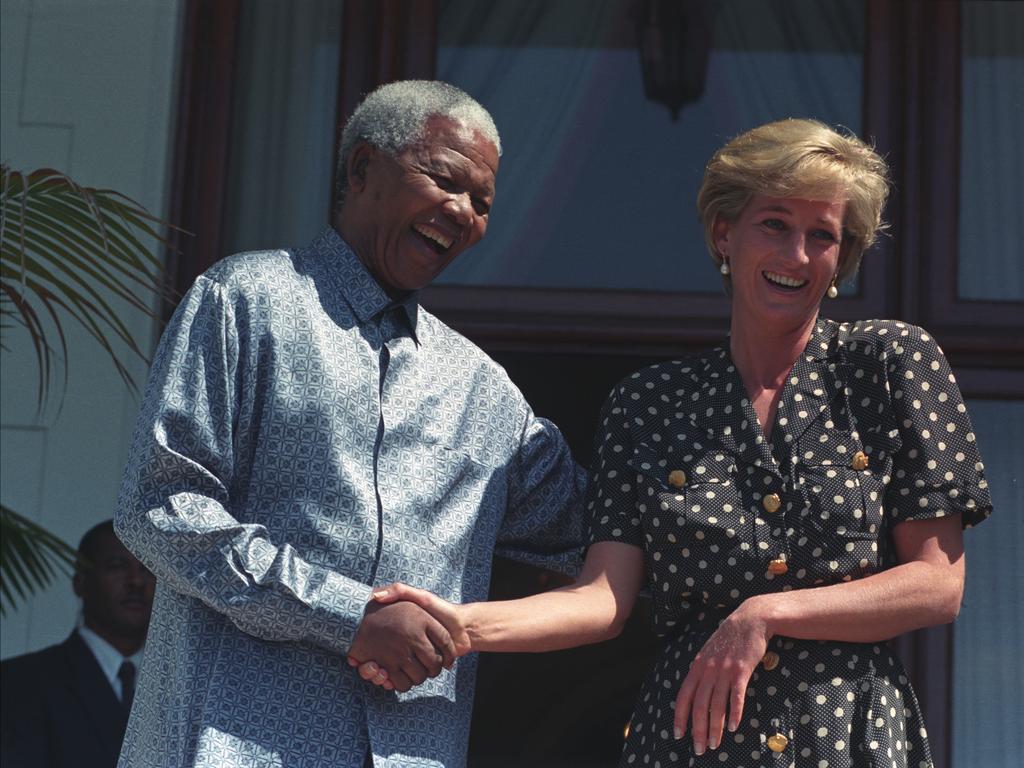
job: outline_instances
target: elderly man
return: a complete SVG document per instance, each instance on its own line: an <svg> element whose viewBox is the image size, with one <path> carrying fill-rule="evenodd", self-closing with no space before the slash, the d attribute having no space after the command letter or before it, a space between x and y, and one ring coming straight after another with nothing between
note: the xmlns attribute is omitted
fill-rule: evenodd
<svg viewBox="0 0 1024 768"><path fill-rule="evenodd" d="M459 602L486 598L493 553L569 571L577 567L582 477L557 429L535 416L498 364L420 307L415 293L485 235L500 154L499 135L487 111L460 90L437 82L403 82L378 88L356 110L344 130L337 180L341 204L331 227L306 248L243 254L226 259L200 277L181 303L156 353L116 517L118 534L159 577L148 651L120 763L126 768L276 766L292 767L464 766L476 667L471 657L451 666L453 647L443 627L411 603L367 607L373 585L405 580ZM370 686L345 661L379 661L397 692Z"/></svg>

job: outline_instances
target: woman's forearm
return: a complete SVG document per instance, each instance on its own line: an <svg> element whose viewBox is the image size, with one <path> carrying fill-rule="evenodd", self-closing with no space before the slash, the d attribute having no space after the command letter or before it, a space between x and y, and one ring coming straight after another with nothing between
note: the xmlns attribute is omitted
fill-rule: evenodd
<svg viewBox="0 0 1024 768"><path fill-rule="evenodd" d="M905 539L904 551L903 564L862 579L828 586L761 595L749 599L743 608L764 620L768 633L803 639L816 639L855 642L873 642L886 640L911 630L950 622L956 618L962 597L965 568L959 518L906 524L914 528L899 527L895 542L900 550L900 538Z"/></svg>
<svg viewBox="0 0 1024 768"><path fill-rule="evenodd" d="M859 642L872 642L886 640L911 630L950 622L956 617L961 589L926 563L915 562L897 567L861 580L822 587L756 596L747 601L752 609L763 616L770 635L782 635L796 638Z"/></svg>
<svg viewBox="0 0 1024 768"><path fill-rule="evenodd" d="M472 651L525 652L544 652L598 642L617 636L629 614L624 606L616 606L610 591L581 587L561 589L516 600L467 604L460 609Z"/></svg>
<svg viewBox="0 0 1024 768"><path fill-rule="evenodd" d="M643 556L640 548L614 543L599 543L591 547L582 573L576 584L518 600L472 603L457 608L459 619L468 634L472 651L543 652L598 642L618 635L631 612L643 578Z"/></svg>

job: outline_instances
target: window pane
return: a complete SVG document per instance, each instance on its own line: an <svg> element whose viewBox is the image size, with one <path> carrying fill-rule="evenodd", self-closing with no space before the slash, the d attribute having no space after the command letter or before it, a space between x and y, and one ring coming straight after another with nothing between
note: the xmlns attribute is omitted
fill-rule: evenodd
<svg viewBox="0 0 1024 768"><path fill-rule="evenodd" d="M1024 708L1020 694L1024 689L1024 666L1021 662L1021 650L1024 646L1024 593L1020 560L1024 547L1024 464L1021 447L1024 443L1024 401L973 401L968 405L984 461L994 505L992 519L965 534L967 573L966 590L960 615L954 626L953 768L1017 768L1024 753Z"/></svg>
<svg viewBox="0 0 1024 768"><path fill-rule="evenodd" d="M490 109L502 133L504 151L494 212L485 241L469 256L452 265L438 282L451 284L596 289L721 292L721 281L706 251L693 204L704 166L711 153L727 139L765 121L793 116L812 117L860 130L865 11L862 0L810 0L779 2L747 0L678 4L696 14L699 9L714 9L710 32L691 39L676 52L699 61L703 41L710 41L702 98L684 106L675 120L666 106L646 99L638 40L637 14L646 4L621 0L499 0L485 4L470 0L446 0L442 5L437 76L463 87Z"/></svg>
<svg viewBox="0 0 1024 768"><path fill-rule="evenodd" d="M962 3L962 91L958 295L967 299L1006 300L1024 301L1024 219L1021 215L1020 187L1024 176L1024 150L1020 139L1024 116L1024 4L1016 2L977 2Z"/></svg>
<svg viewBox="0 0 1024 768"><path fill-rule="evenodd" d="M281 3L274 0L254 0L240 4L239 48L234 111L233 142L229 158L225 239L226 253L306 244L328 225L337 98L342 3L331 0L305 0L295 3Z"/></svg>

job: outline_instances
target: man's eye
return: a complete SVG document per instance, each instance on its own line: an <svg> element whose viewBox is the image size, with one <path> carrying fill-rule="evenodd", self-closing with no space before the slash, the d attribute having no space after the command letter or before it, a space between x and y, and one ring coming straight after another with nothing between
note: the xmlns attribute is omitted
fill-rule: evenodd
<svg viewBox="0 0 1024 768"><path fill-rule="evenodd" d="M452 191L454 188L454 183L449 179L445 177L436 175L431 175L431 178L438 187L445 191Z"/></svg>
<svg viewBox="0 0 1024 768"><path fill-rule="evenodd" d="M489 214L490 206L486 201L474 198L472 202L475 211L478 216L485 216Z"/></svg>

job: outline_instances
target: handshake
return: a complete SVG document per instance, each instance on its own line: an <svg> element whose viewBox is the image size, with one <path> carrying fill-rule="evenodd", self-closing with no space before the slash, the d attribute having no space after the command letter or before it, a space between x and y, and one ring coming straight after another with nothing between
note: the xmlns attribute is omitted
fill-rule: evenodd
<svg viewBox="0 0 1024 768"><path fill-rule="evenodd" d="M356 668L363 679L389 690L404 692L440 674L443 669L451 669L456 659L472 651L469 633L465 625L464 606L452 604L427 591L399 583L375 589L348 655L348 664Z"/></svg>

